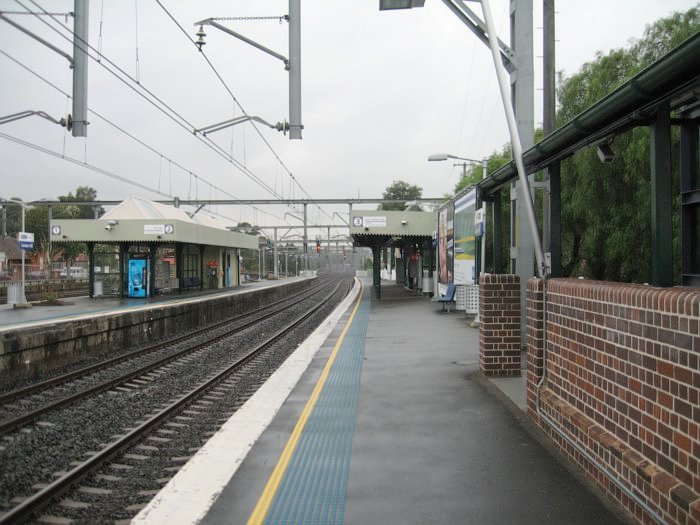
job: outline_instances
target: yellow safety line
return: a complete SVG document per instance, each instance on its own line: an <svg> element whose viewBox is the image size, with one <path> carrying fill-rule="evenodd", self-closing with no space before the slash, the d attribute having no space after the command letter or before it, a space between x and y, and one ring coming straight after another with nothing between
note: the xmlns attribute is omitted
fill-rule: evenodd
<svg viewBox="0 0 700 525"><path fill-rule="evenodd" d="M325 367L299 419L255 508L247 523L249 525L262 525L264 521L301 436L308 419L316 404L329 374L340 347L360 305L363 293L363 287L361 282L357 301L348 321L337 341Z"/></svg>

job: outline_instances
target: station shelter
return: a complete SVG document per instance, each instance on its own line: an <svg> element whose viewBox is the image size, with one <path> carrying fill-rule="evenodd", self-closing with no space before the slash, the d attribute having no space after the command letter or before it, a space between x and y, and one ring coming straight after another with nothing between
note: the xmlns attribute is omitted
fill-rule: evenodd
<svg viewBox="0 0 700 525"><path fill-rule="evenodd" d="M433 275L435 263L433 239L436 231L436 216L435 212L417 211L353 210L351 214L350 232L355 246L372 248L373 260L373 285L376 297L381 300L381 278L382 268L391 265L393 259L396 269L396 280L412 289L433 293Z"/></svg>
<svg viewBox="0 0 700 525"><path fill-rule="evenodd" d="M124 297L149 297L186 291L236 287L240 285L240 249L258 249L257 237L230 231L215 219L188 213L181 209L131 196L98 219L51 219L50 230L52 243L86 243L88 252L90 296L113 295Z"/></svg>

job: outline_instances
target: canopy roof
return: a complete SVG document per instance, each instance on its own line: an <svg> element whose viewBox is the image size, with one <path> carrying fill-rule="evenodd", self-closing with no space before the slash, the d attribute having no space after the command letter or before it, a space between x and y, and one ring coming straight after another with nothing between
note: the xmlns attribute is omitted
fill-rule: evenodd
<svg viewBox="0 0 700 525"><path fill-rule="evenodd" d="M130 197L105 214L99 219L57 219L51 221L51 241L58 242L135 243L147 242L168 243L183 243L237 248L258 249L257 237L230 231L222 224L210 217L196 215L192 217L183 210L135 197Z"/></svg>

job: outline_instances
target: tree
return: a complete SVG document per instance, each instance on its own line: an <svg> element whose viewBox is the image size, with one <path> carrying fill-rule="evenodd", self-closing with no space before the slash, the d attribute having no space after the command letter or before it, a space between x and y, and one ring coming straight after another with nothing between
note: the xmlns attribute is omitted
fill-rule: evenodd
<svg viewBox="0 0 700 525"><path fill-rule="evenodd" d="M637 128L615 137L613 147L617 155L611 163L601 164L591 147L562 162L562 274L567 275L579 275L591 278L627 282L649 282L651 275L651 243L649 133L648 128ZM568 121L700 29L700 10L693 8L684 13L675 13L646 27L644 37L627 48L613 50L606 54L598 53L594 61L584 64L578 72L568 78L560 77L558 89L559 108L558 117L560 124ZM673 162L674 208L678 210L679 193L678 184L678 162ZM675 257L675 274L680 275L680 258L677 251ZM678 154L678 132L673 133L673 150ZM674 248L679 248L677 225L674 231Z"/></svg>
<svg viewBox="0 0 700 525"><path fill-rule="evenodd" d="M260 270L259 266L258 250L243 249L241 250L242 268L249 272L257 272ZM236 227L236 231L249 235L259 236L263 234L258 227L246 222L239 222Z"/></svg>
<svg viewBox="0 0 700 525"><path fill-rule="evenodd" d="M416 185L411 185L406 182L398 180L400 181L393 181L391 185L387 187L383 195L383 199L388 199L408 201L414 200L422 197L422 188ZM378 209L383 210L396 210L403 211L405 208L405 204L401 203L383 203L379 205Z"/></svg>

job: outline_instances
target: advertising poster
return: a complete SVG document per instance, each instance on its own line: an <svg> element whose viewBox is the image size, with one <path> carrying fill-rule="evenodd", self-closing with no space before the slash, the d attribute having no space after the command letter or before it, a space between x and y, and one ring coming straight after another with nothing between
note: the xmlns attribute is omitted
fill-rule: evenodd
<svg viewBox="0 0 700 525"><path fill-rule="evenodd" d="M439 269L438 276L440 284L448 284L453 282L453 259L454 253L453 220L454 209L452 203L450 202L439 209L438 220L438 259Z"/></svg>
<svg viewBox="0 0 700 525"><path fill-rule="evenodd" d="M476 190L474 189L459 199L455 201L454 224L454 283L459 284L474 284L475 271L476 244L474 223L476 204Z"/></svg>
<svg viewBox="0 0 700 525"><path fill-rule="evenodd" d="M128 297L147 297L148 281L148 263L147 259L141 258L129 258L128 279Z"/></svg>

